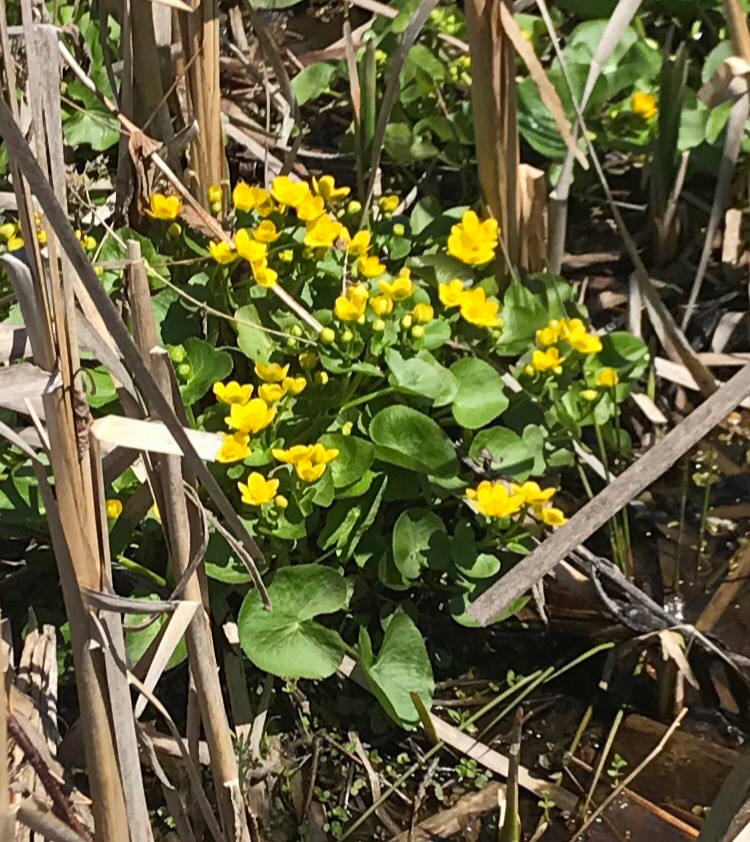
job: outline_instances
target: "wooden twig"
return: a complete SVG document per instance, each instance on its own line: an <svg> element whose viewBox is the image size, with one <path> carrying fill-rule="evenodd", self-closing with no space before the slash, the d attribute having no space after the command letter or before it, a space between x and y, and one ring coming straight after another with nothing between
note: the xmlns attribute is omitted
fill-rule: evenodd
<svg viewBox="0 0 750 842"><path fill-rule="evenodd" d="M86 827L82 824L70 802L53 776L39 753L16 718L11 712L7 717L7 729L8 735L19 747L39 778L52 802L55 813L86 842L94 842L93 838Z"/></svg>

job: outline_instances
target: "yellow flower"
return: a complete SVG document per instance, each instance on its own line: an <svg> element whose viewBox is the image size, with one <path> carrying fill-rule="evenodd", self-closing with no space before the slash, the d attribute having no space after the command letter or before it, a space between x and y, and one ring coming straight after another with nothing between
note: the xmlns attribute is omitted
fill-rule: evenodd
<svg viewBox="0 0 750 842"><path fill-rule="evenodd" d="M360 274L369 279L375 278L381 275L385 272L385 266L382 264L377 256L373 255L374 256L365 256L359 257L357 264L358 270Z"/></svg>
<svg viewBox="0 0 750 842"><path fill-rule="evenodd" d="M313 464L308 458L295 463L295 470L299 479L305 482L312 483L317 481L323 474L326 468L326 464Z"/></svg>
<svg viewBox="0 0 750 842"><path fill-rule="evenodd" d="M447 308L452 308L460 305L463 295L465 291L463 282L459 279L455 279L445 283L440 283L438 287L438 296L442 304Z"/></svg>
<svg viewBox="0 0 750 842"><path fill-rule="evenodd" d="M414 320L421 324L425 324L432 320L434 316L434 308L429 304L420 302L415 305L412 311L412 313Z"/></svg>
<svg viewBox="0 0 750 842"><path fill-rule="evenodd" d="M294 463L295 470L299 478L306 482L315 482L321 477L325 470L327 464L339 455L339 451L335 448L327 449L321 443L317 443L309 448L308 454Z"/></svg>
<svg viewBox="0 0 750 842"><path fill-rule="evenodd" d="M498 232L498 225L495 219L489 218L481 222L474 211L468 210L463 214L461 222L452 226L447 245L448 254L469 265L478 265L487 263L494 258Z"/></svg>
<svg viewBox="0 0 750 842"><path fill-rule="evenodd" d="M266 216L273 211L273 202L265 189L243 183L238 183L232 194L232 199L235 209L242 211L248 211L257 210L261 216Z"/></svg>
<svg viewBox="0 0 750 842"><path fill-rule="evenodd" d="M242 433L256 433L267 427L273 420L276 414L276 407L270 407L260 398L256 398L243 405L235 404L231 406L230 415L225 421L230 428Z"/></svg>
<svg viewBox="0 0 750 842"><path fill-rule="evenodd" d="M536 340L537 344L543 347L554 345L559 340L559 322L556 320L552 320L547 326L536 331Z"/></svg>
<svg viewBox="0 0 750 842"><path fill-rule="evenodd" d="M222 200L222 189L220 185L214 184L209 187L207 193L209 204L220 203Z"/></svg>
<svg viewBox="0 0 750 842"><path fill-rule="evenodd" d="M210 254L217 263L222 264L230 264L241 257L229 242L223 241L219 242L209 242L209 248Z"/></svg>
<svg viewBox="0 0 750 842"><path fill-rule="evenodd" d="M15 236L18 230L18 226L15 223L10 222L0 225L0 238L6 242L7 242Z"/></svg>
<svg viewBox="0 0 750 842"><path fill-rule="evenodd" d="M295 445L285 450L277 448L272 449L272 454L274 458L281 462L294 465L303 460L309 459L312 451L312 445Z"/></svg>
<svg viewBox="0 0 750 842"><path fill-rule="evenodd" d="M399 197L394 194L381 197L378 201L379 208L385 213L391 214L395 212L400 203Z"/></svg>
<svg viewBox="0 0 750 842"><path fill-rule="evenodd" d="M23 248L24 244L23 238L19 236L14 236L7 242L6 246L8 251L12 252Z"/></svg>
<svg viewBox="0 0 750 842"><path fill-rule="evenodd" d="M465 320L476 326L489 328L498 327L501 323L498 313L499 303L495 300L487 299L484 289L479 286L463 293L460 302L460 313Z"/></svg>
<svg viewBox="0 0 750 842"><path fill-rule="evenodd" d="M252 264L264 261L267 253L267 248L265 244L254 239L248 229L239 229L235 236L235 246L237 251L240 256Z"/></svg>
<svg viewBox="0 0 750 842"><path fill-rule="evenodd" d="M379 282L380 291L391 298L395 301L401 301L407 299L413 295L414 291L414 284L410 277L410 270L407 268L403 268L392 282L384 281Z"/></svg>
<svg viewBox="0 0 750 842"><path fill-rule="evenodd" d="M158 193L152 193L149 197L150 210L145 212L153 218L170 221L174 220L179 216L182 206L182 202L178 196L168 196Z"/></svg>
<svg viewBox="0 0 750 842"><path fill-rule="evenodd" d="M296 208L297 218L306 222L312 222L321 216L324 212L324 202L322 197L318 196L308 195Z"/></svg>
<svg viewBox="0 0 750 842"><path fill-rule="evenodd" d="M554 495L556 491L555 487L550 487L543 489L534 481L527 481L519 485L511 483L511 489L514 493L523 495L525 505L539 506L548 502Z"/></svg>
<svg viewBox="0 0 750 842"><path fill-rule="evenodd" d="M304 244L311 248L329 248L335 243L343 229L342 224L326 215L322 215L313 223L307 225L307 233L304 239Z"/></svg>
<svg viewBox="0 0 750 842"><path fill-rule="evenodd" d="M389 297L385 295L378 295L371 298L370 305L376 315L383 316L391 313L393 309L393 300Z"/></svg>
<svg viewBox="0 0 750 842"><path fill-rule="evenodd" d="M90 235L86 235L83 240L83 245L85 250L90 251L94 251L97 246L97 242L94 237Z"/></svg>
<svg viewBox="0 0 750 842"><path fill-rule="evenodd" d="M587 331L586 327L582 320L578 318L572 319L565 319L557 325L558 333L558 337L570 342L572 338L585 335Z"/></svg>
<svg viewBox="0 0 750 842"><path fill-rule="evenodd" d="M238 482L238 487L241 493L242 502L248 505L258 506L264 504L272 502L276 494L279 484L279 479L266 480L259 472L251 472L247 479L247 483Z"/></svg>
<svg viewBox="0 0 750 842"><path fill-rule="evenodd" d="M369 293L366 287L359 285L347 287L345 296L339 296L336 300L334 307L334 313L337 318L342 321L355 321L364 314L367 301L369 297Z"/></svg>
<svg viewBox="0 0 750 842"><path fill-rule="evenodd" d="M284 396L284 390L282 385L277 383L264 383L259 387L258 392L259 396L269 405L276 403Z"/></svg>
<svg viewBox="0 0 750 842"><path fill-rule="evenodd" d="M560 509L553 507L548 508L543 508L536 511L537 515L544 524L549 526L556 527L563 525L568 521L564 514Z"/></svg>
<svg viewBox="0 0 750 842"><path fill-rule="evenodd" d="M271 190L271 194L276 201L281 205L297 208L310 194L309 185L305 182L297 181L293 181L287 176L277 176L274 181Z"/></svg>
<svg viewBox="0 0 750 842"><path fill-rule="evenodd" d="M514 492L509 492L507 488L500 483L492 483L488 481L482 481L477 488L467 490L466 497L476 503L478 510L487 517L507 517L519 511L524 504L524 495Z"/></svg>
<svg viewBox="0 0 750 842"><path fill-rule="evenodd" d="M312 181L313 189L318 196L322 197L325 202L329 203L345 197L350 193L350 187L336 187L334 177L330 175L324 175L318 180L313 177Z"/></svg>
<svg viewBox="0 0 750 842"><path fill-rule="evenodd" d="M229 463L239 461L244 459L250 454L249 441L249 435L242 433L235 433L230 435L226 434L222 434L223 438L222 446L216 456L216 461L222 463Z"/></svg>
<svg viewBox="0 0 750 842"><path fill-rule="evenodd" d="M47 242L47 234L46 230L40 230L37 234L37 238L40 245L44 246Z"/></svg>
<svg viewBox="0 0 750 842"><path fill-rule="evenodd" d="M365 257L369 248L371 240L371 233L366 230L362 230L355 233L354 237L350 241L347 247L348 253L354 257L362 258Z"/></svg>
<svg viewBox="0 0 750 842"><path fill-rule="evenodd" d="M557 348L553 347L545 351L535 349L532 354L531 365L535 371L543 372L560 368L563 362L561 357Z"/></svg>
<svg viewBox="0 0 750 842"><path fill-rule="evenodd" d="M651 121L656 115L658 111L655 97L649 93L641 92L635 92L631 99L631 111L646 121Z"/></svg>
<svg viewBox="0 0 750 842"><path fill-rule="evenodd" d="M299 395L307 387L307 380L303 377L285 377L282 382L282 387L285 393L295 396Z"/></svg>
<svg viewBox="0 0 750 842"><path fill-rule="evenodd" d="M252 264L253 277L258 285L267 288L273 287L276 283L278 275L276 271L267 266L266 259Z"/></svg>
<svg viewBox="0 0 750 842"><path fill-rule="evenodd" d="M250 399L254 388L252 384L241 385L236 381L231 381L225 384L218 382L214 383L213 388L214 394L219 402L228 405L238 404L242 405L247 403Z"/></svg>
<svg viewBox="0 0 750 842"><path fill-rule="evenodd" d="M619 382L619 376L617 372L614 368L608 367L599 371L596 380L597 385L604 388L614 388Z"/></svg>
<svg viewBox="0 0 750 842"><path fill-rule="evenodd" d="M268 220L264 220L252 231L252 236L256 241L267 244L274 242L280 235L272 221Z"/></svg>
<svg viewBox="0 0 750 842"><path fill-rule="evenodd" d="M256 362L254 369L256 376L265 382L270 383L275 383L282 382L287 376L289 368L289 364L282 366L277 363L270 363Z"/></svg>
<svg viewBox="0 0 750 842"><path fill-rule="evenodd" d="M582 333L578 333L568 339L569 344L578 352L584 354L596 354L602 350L602 343L600 338L596 334Z"/></svg>
<svg viewBox="0 0 750 842"><path fill-rule="evenodd" d="M106 500L106 514L108 519L117 519L123 510L123 505L121 501L117 499Z"/></svg>

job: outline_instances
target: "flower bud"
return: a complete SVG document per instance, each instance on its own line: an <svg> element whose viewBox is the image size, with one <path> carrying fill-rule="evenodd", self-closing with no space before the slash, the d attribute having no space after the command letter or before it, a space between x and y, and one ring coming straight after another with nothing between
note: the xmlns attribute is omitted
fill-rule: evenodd
<svg viewBox="0 0 750 842"><path fill-rule="evenodd" d="M221 204L222 198L222 190L220 185L215 184L208 187L208 200L211 205L213 205L217 203Z"/></svg>
<svg viewBox="0 0 750 842"><path fill-rule="evenodd" d="M282 495L277 495L274 499L274 504L276 508L283 511L288 507L289 503L288 499Z"/></svg>
<svg viewBox="0 0 750 842"><path fill-rule="evenodd" d="M303 332L299 325L294 324L290 329L290 335L297 337L301 337Z"/></svg>
<svg viewBox="0 0 750 842"><path fill-rule="evenodd" d="M341 435L348 436L352 433L353 423L349 421L343 424L341 428Z"/></svg>
<svg viewBox="0 0 750 842"><path fill-rule="evenodd" d="M353 338L354 334L351 330L347 328L344 331L341 336L341 343L347 344L351 342Z"/></svg>
<svg viewBox="0 0 750 842"><path fill-rule="evenodd" d="M534 368L529 364L524 367L523 371L526 376L533 377L535 372Z"/></svg>
<svg viewBox="0 0 750 842"><path fill-rule="evenodd" d="M328 383L329 379L328 373L324 371L320 371L315 374L315 380L316 384L320 386L324 386Z"/></svg>
<svg viewBox="0 0 750 842"><path fill-rule="evenodd" d="M95 251L97 246L97 242L95 238L90 235L86 235L83 239L82 243L85 250L90 251Z"/></svg>
<svg viewBox="0 0 750 842"><path fill-rule="evenodd" d="M173 238L177 238L181 235L182 231L181 227L178 222L174 222L169 225L167 232L168 236Z"/></svg>
<svg viewBox="0 0 750 842"><path fill-rule="evenodd" d="M192 367L189 362L184 362L177 366L177 374L181 379L186 380L189 378L192 372Z"/></svg>
<svg viewBox="0 0 750 842"><path fill-rule="evenodd" d="M586 389L581 392L581 398L586 401L593 402L597 400L599 393L594 389Z"/></svg>
<svg viewBox="0 0 750 842"><path fill-rule="evenodd" d="M403 237L405 233L405 228L403 224L399 223L395 223L392 227L392 231L395 236L399 237Z"/></svg>
<svg viewBox="0 0 750 842"><path fill-rule="evenodd" d="M181 345L177 345L170 348L168 352L170 358L174 364L178 365L186 360L186 353L184 347Z"/></svg>
<svg viewBox="0 0 750 842"><path fill-rule="evenodd" d="M379 318L374 320L372 324L372 328L374 332L380 333L384 331L386 326L385 321Z"/></svg>
<svg viewBox="0 0 750 842"><path fill-rule="evenodd" d="M335 332L332 328L326 327L321 331L320 336L321 343L329 345L334 343L336 337Z"/></svg>
<svg viewBox="0 0 750 842"><path fill-rule="evenodd" d="M362 209L362 206L360 202L356 200L351 200L347 205L346 210L347 214L354 215L360 213Z"/></svg>
<svg viewBox="0 0 750 842"><path fill-rule="evenodd" d="M416 325L411 328L411 336L415 339L420 340L424 338L425 332L425 328L421 325Z"/></svg>
<svg viewBox="0 0 750 842"><path fill-rule="evenodd" d="M302 368L309 370L313 369L317 364L318 359L316 354L311 351L307 351L300 354L299 359L300 364Z"/></svg>
<svg viewBox="0 0 750 842"><path fill-rule="evenodd" d="M104 271L103 267L99 266L94 266L94 271L97 276L98 277L102 277L104 273Z"/></svg>
<svg viewBox="0 0 750 842"><path fill-rule="evenodd" d="M413 321L413 317L409 314L407 314L402 317L401 321L401 325L404 330L407 330L412 327Z"/></svg>
<svg viewBox="0 0 750 842"><path fill-rule="evenodd" d="M289 263L293 261L294 254L292 249L283 249L278 255L279 259L283 262Z"/></svg>
<svg viewBox="0 0 750 842"><path fill-rule="evenodd" d="M222 208L222 204L220 200L219 202L215 202L211 203L210 208L212 214L217 215L221 214Z"/></svg>

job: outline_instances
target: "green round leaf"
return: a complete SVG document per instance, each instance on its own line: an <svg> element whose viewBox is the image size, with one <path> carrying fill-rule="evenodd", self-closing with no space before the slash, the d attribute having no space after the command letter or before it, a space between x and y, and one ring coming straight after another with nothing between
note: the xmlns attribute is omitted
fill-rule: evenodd
<svg viewBox="0 0 750 842"><path fill-rule="evenodd" d="M317 62L302 69L292 81L291 86L299 105L315 99L327 90L337 67L333 64L322 62Z"/></svg>
<svg viewBox="0 0 750 842"><path fill-rule="evenodd" d="M435 406L442 406L450 403L458 392L459 384L449 370L440 365L429 351L421 350L416 356L406 359L394 348L388 348L385 355L386 363L391 373L389 380L392 385L402 392L432 400Z"/></svg>
<svg viewBox="0 0 750 842"><path fill-rule="evenodd" d="M264 331L258 311L255 305L249 304L238 309L235 313L235 318L248 323L258 325L257 329L245 324L236 324L238 336L238 345L241 351L250 359L254 361L268 362L275 349L275 345L269 334Z"/></svg>
<svg viewBox="0 0 750 842"><path fill-rule="evenodd" d="M452 406L452 412L457 422L465 428L476 429L488 424L500 415L508 407L508 399L504 396L502 379L496 370L486 362L475 358L463 358L454 363L450 369L458 383L458 391Z"/></svg>
<svg viewBox="0 0 750 842"><path fill-rule="evenodd" d="M431 551L435 552L434 539L436 533L445 532L445 527L441 519L432 510L421 508L414 508L401 513L394 527L392 542L394 563L404 577L415 580L419 575L422 568L428 565L428 557Z"/></svg>
<svg viewBox="0 0 750 842"><path fill-rule="evenodd" d="M335 448L339 450L339 455L330 465L334 488L343 488L361 479L367 472L373 462L375 450L371 442L365 440L352 435L346 436L342 434L327 434L321 437L321 442L328 448Z"/></svg>
<svg viewBox="0 0 750 842"><path fill-rule="evenodd" d="M376 456L381 460L414 471L441 476L449 476L456 472L456 456L450 440L437 423L422 413L405 406L395 405L381 410L373 419L370 425L369 433L376 447Z"/></svg>
<svg viewBox="0 0 750 842"><path fill-rule="evenodd" d="M272 610L266 611L256 590L251 591L243 601L238 620L240 643L245 653L254 664L265 671L282 677L320 679L330 676L339 665L345 646L338 633L319 624L313 618L320 615L334 613L346 607L351 597L345 580L337 571L313 564L282 568L278 571L268 589Z"/></svg>
<svg viewBox="0 0 750 842"><path fill-rule="evenodd" d="M535 455L529 448L522 438L512 431L503 427L493 427L477 434L472 443L469 453L470 457L481 464L486 459L490 459L493 470L519 479L528 477L534 467Z"/></svg>
<svg viewBox="0 0 750 842"><path fill-rule="evenodd" d="M223 380L231 373L233 366L232 358L228 352L214 348L209 342L192 337L183 343L191 370L190 378L180 389L184 403L189 406L204 396L215 382Z"/></svg>

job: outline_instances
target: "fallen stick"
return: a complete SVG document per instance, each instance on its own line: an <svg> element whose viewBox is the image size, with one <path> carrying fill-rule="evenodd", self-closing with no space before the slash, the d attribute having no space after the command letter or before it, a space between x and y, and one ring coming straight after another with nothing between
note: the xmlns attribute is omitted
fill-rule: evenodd
<svg viewBox="0 0 750 842"><path fill-rule="evenodd" d="M750 396L750 365L747 365L709 397L704 403L573 516L570 521L545 541L477 599L468 609L469 616L485 626L555 567L561 561L670 468L743 401Z"/></svg>

